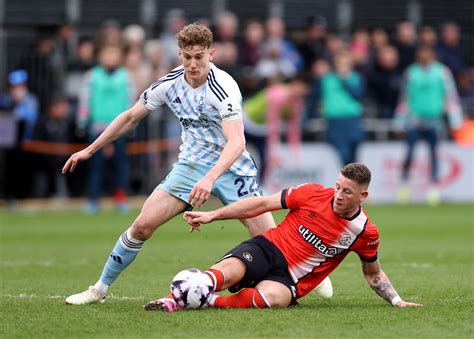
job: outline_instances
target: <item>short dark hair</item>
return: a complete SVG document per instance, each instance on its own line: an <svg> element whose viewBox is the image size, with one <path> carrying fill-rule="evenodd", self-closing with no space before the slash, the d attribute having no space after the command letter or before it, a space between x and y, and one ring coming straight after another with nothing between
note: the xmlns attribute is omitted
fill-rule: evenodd
<svg viewBox="0 0 474 339"><path fill-rule="evenodd" d="M346 165L342 168L340 173L345 177L352 180L356 182L361 186L369 186L371 179L371 173L367 166L363 164L359 163L351 163Z"/></svg>

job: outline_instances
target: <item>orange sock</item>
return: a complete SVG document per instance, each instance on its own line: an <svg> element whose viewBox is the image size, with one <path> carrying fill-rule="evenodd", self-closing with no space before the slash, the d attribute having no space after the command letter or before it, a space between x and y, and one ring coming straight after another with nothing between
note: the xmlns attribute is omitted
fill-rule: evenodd
<svg viewBox="0 0 474 339"><path fill-rule="evenodd" d="M267 303L258 289L252 288L246 288L237 293L227 296L218 296L214 302L214 307L219 308L254 308L252 307L260 308L264 308L271 307Z"/></svg>
<svg viewBox="0 0 474 339"><path fill-rule="evenodd" d="M214 285L214 291L220 291L224 282L224 277L223 273L219 270L213 269L211 268L204 272L211 278L211 279Z"/></svg>
<svg viewBox="0 0 474 339"><path fill-rule="evenodd" d="M167 298L168 299L173 299L173 296L170 292L169 294L159 299Z"/></svg>

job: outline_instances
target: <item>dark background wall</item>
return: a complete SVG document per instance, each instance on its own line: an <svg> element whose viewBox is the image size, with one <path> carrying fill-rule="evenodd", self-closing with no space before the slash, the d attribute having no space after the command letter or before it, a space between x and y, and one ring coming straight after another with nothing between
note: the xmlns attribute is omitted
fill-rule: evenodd
<svg viewBox="0 0 474 339"><path fill-rule="evenodd" d="M202 1L180 0L6 0L0 0L0 77L3 86L6 72L12 68L18 58L39 32L53 30L56 25L66 22L73 22L81 35L94 35L100 24L109 19L115 19L123 25L138 23L144 25L152 38L160 32L167 11L173 8L182 8L190 21L205 17L212 19L218 13L223 10L230 10L237 14L242 26L249 19L264 19L273 14L280 15L285 19L289 32L293 32L303 28L308 16L319 15L326 17L330 31L343 35L358 27L382 27L392 32L396 22L407 19L412 20L417 26L431 25L437 28L445 21L454 21L461 25L462 33L462 47L468 63L473 64L474 46L474 2L467 0L332 0L224 0Z"/></svg>

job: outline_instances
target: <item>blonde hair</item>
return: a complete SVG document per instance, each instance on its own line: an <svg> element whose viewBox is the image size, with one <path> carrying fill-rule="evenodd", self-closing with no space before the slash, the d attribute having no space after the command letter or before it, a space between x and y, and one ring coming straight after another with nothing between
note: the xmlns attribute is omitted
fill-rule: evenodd
<svg viewBox="0 0 474 339"><path fill-rule="evenodd" d="M203 25L195 23L193 23L184 27L182 30L178 32L176 36L178 40L178 44L179 48L184 49L189 49L196 45L206 48L210 48L212 44L213 40L213 35L209 28Z"/></svg>

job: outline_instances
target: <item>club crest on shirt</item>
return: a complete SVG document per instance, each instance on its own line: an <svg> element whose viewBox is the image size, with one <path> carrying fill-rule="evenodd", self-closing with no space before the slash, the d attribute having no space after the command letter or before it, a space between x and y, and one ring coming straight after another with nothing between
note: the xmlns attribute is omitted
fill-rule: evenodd
<svg viewBox="0 0 474 339"><path fill-rule="evenodd" d="M203 103L203 96L201 96L198 101L198 110L201 114L203 111L204 106Z"/></svg>
<svg viewBox="0 0 474 339"><path fill-rule="evenodd" d="M244 255L243 256L247 261L251 262L253 261L253 257L250 253L246 252L242 254Z"/></svg>
<svg viewBox="0 0 474 339"><path fill-rule="evenodd" d="M339 239L339 243L343 246L349 246L351 243L352 238L351 237L349 233L345 232L344 232Z"/></svg>

